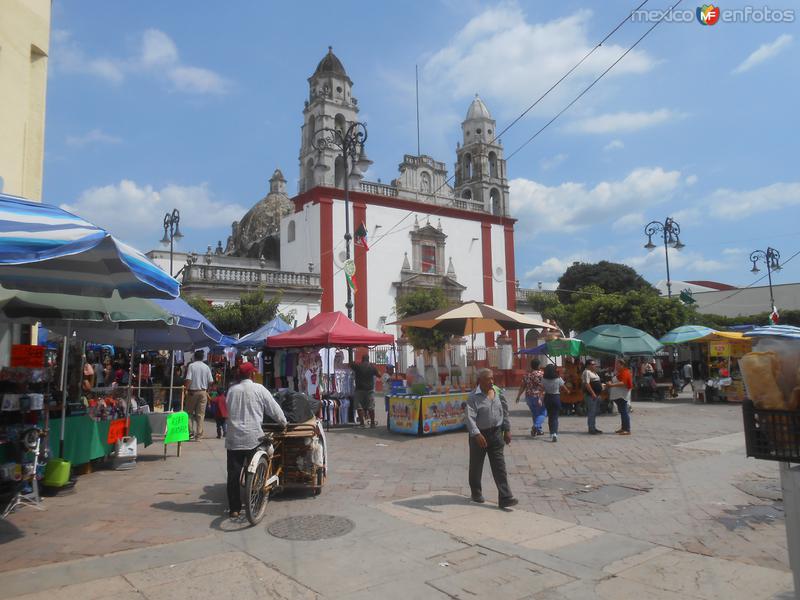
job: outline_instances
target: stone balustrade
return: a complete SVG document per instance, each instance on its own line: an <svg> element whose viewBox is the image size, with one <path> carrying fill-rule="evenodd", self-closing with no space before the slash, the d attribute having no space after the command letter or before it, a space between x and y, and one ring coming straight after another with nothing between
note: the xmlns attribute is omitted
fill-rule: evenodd
<svg viewBox="0 0 800 600"><path fill-rule="evenodd" d="M359 183L361 192L392 197L398 197L398 190L393 186L380 183L360 181Z"/></svg>
<svg viewBox="0 0 800 600"><path fill-rule="evenodd" d="M280 288L294 287L320 288L320 274L288 272L268 269L212 265L195 264L185 269L183 279L183 284L200 283L218 283L248 287L262 286Z"/></svg>

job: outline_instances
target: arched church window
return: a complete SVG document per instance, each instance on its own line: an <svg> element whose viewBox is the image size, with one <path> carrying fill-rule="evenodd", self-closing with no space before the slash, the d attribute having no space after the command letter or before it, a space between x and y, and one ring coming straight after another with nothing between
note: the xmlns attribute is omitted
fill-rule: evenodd
<svg viewBox="0 0 800 600"><path fill-rule="evenodd" d="M497 156L495 152L490 152L488 156L489 166L489 173L490 177L497 178Z"/></svg>
<svg viewBox="0 0 800 600"><path fill-rule="evenodd" d="M436 246L424 244L421 247L421 265L423 273L436 273Z"/></svg>
<svg viewBox="0 0 800 600"><path fill-rule="evenodd" d="M304 174L305 189L301 191L305 191L313 187L314 175L314 164L313 159L309 158L305 166L305 176Z"/></svg>
<svg viewBox="0 0 800 600"><path fill-rule="evenodd" d="M462 198L466 200L470 200L472 199L472 195L471 190L467 189L462 192Z"/></svg>
<svg viewBox="0 0 800 600"><path fill-rule="evenodd" d="M420 188L423 193L431 193L431 178L429 173L422 171L420 178Z"/></svg>
<svg viewBox="0 0 800 600"><path fill-rule="evenodd" d="M287 229L287 243L290 243L294 241L296 236L296 225L294 220L289 222Z"/></svg>
<svg viewBox="0 0 800 600"><path fill-rule="evenodd" d="M464 157L464 175L466 179L471 179L472 175L472 158L471 154L466 154Z"/></svg>
<svg viewBox="0 0 800 600"><path fill-rule="evenodd" d="M307 142L309 146L312 145L315 137L316 129L316 118L313 114L309 118L307 126Z"/></svg>
<svg viewBox="0 0 800 600"><path fill-rule="evenodd" d="M343 136L347 128L347 124L344 116L339 112L335 117L335 123L334 128L340 132Z"/></svg>
<svg viewBox="0 0 800 600"><path fill-rule="evenodd" d="M499 192L496 188L492 188L490 192L490 197L492 208L492 213L495 215L503 215L503 210L501 196Z"/></svg>

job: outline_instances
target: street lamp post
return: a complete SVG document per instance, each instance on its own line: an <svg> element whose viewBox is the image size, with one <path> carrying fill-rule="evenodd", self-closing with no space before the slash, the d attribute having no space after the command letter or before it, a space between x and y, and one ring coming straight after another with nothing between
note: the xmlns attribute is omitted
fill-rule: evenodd
<svg viewBox="0 0 800 600"><path fill-rule="evenodd" d="M179 229L180 214L177 208L165 214L163 222L164 234L161 243L169 246L169 273L172 278L173 275L173 264L174 240L180 240L183 236Z"/></svg>
<svg viewBox="0 0 800 600"><path fill-rule="evenodd" d="M350 177L360 178L364 169L372 162L367 159L364 147L368 135L366 125L360 122L352 122L345 130L325 127L315 131L312 145L321 155L329 151L335 151L340 155L342 162L345 211L345 243L346 265L350 264L350 243L352 239L350 231L350 216L349 199ZM346 306L348 318L352 319L352 291L349 284L347 284L347 297ZM324 170L328 170L319 160L317 166Z"/></svg>
<svg viewBox="0 0 800 600"><path fill-rule="evenodd" d="M771 273L774 271L780 271L782 267L780 264L780 252L773 248L769 247L765 250L756 250L751 253L749 259L752 263L752 267L751 272L755 274L760 271L757 265L757 261L763 261L767 268L768 276L770 299L770 311L774 311L775 307L772 285Z"/></svg>
<svg viewBox="0 0 800 600"><path fill-rule="evenodd" d="M662 235L665 251L668 297L672 298L668 251L669 247L679 250L686 246L680 240L679 236L680 232L680 225L669 217L662 223L658 221L651 221L645 228L644 232L648 237L648 242L644 247L650 251L657 247L652 241L652 237L658 234Z"/></svg>

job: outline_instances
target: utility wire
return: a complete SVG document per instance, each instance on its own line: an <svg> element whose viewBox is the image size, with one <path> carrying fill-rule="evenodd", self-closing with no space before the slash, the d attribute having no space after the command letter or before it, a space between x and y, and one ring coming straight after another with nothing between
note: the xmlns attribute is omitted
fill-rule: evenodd
<svg viewBox="0 0 800 600"><path fill-rule="evenodd" d="M499 133L495 135L489 144L493 143L516 124L546 97L571 74L579 67L627 22L633 15L650 0L644 0L611 30L602 40L593 47L569 70ZM411 210L372 243L373 246L377 244L392 232L398 226L416 212ZM433 197L454 179L455 173L446 179L431 195ZM633 49L633 46L603 73L604 75ZM635 43L638 44L665 17L666 14ZM579 95L567 108L580 98ZM438 210L434 210L430 215L437 214ZM673 8L683 0L679 0L672 8ZM580 94L586 94L588 88ZM599 78L591 84L598 83ZM512 156L508 156L505 160L509 160Z"/></svg>

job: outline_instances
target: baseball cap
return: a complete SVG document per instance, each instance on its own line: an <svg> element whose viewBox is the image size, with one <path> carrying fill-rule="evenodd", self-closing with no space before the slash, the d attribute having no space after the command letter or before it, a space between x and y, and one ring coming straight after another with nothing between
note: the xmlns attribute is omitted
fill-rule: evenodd
<svg viewBox="0 0 800 600"><path fill-rule="evenodd" d="M243 362L239 367L239 373L242 378L248 378L256 369L255 364L248 362Z"/></svg>

